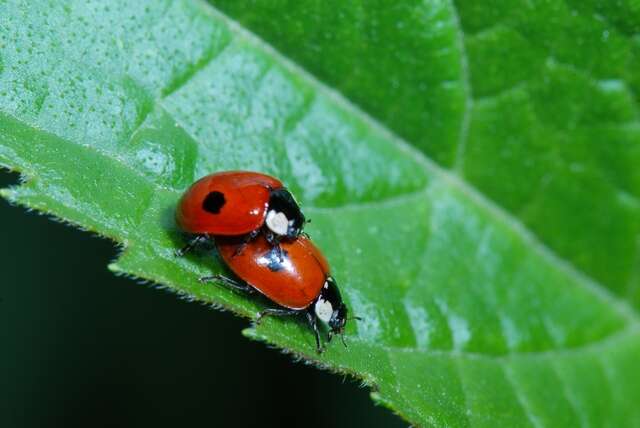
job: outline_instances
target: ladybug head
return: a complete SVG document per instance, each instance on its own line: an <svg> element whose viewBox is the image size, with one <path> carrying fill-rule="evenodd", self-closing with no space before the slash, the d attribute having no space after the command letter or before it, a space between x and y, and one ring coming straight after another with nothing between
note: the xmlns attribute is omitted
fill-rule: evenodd
<svg viewBox="0 0 640 428"><path fill-rule="evenodd" d="M341 302L338 307L338 308L334 310L331 318L329 324L332 333L337 334L343 334L345 327L347 319L347 314L348 310L345 304Z"/></svg>
<svg viewBox="0 0 640 428"><path fill-rule="evenodd" d="M299 206L296 201L288 190L284 188L280 188L272 191L270 196L269 205L265 221L266 226L276 235L292 240L297 238L302 232L306 220Z"/></svg>

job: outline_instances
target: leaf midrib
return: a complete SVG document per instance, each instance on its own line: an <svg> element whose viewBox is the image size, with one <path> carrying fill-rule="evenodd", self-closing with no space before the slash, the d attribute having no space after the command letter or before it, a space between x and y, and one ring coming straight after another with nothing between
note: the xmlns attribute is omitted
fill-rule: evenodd
<svg viewBox="0 0 640 428"><path fill-rule="evenodd" d="M503 354L491 354L469 351L433 349L421 349L413 347L396 347L385 344L377 343L375 346L387 352L419 354L433 356L444 356L454 358L461 358L483 360L499 361L504 362L515 359L553 359L560 356L569 357L579 355L585 352L606 348L629 337L640 335L640 323L632 323L621 329L601 338L573 347L549 349L540 351L526 351L510 352ZM357 337L349 338L350 341L359 343L370 347L371 343Z"/></svg>

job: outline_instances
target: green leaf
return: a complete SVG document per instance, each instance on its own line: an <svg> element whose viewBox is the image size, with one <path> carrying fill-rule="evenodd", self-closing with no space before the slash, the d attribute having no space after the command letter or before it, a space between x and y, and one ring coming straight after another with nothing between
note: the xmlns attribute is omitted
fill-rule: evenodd
<svg viewBox="0 0 640 428"><path fill-rule="evenodd" d="M381 123L511 213L552 250L615 293L640 309L640 167L640 71L640 7L635 0L465 1L425 1L406 0L383 3L332 1L315 2L226 0L208 0L251 29L331 87L336 88Z"/></svg>
<svg viewBox="0 0 640 428"><path fill-rule="evenodd" d="M44 211L114 239L126 248L112 269L163 284L177 292L251 316L265 304L217 285L200 285L196 278L221 269L209 255L176 259L172 252L182 243L173 221L174 205L187 184L210 171L241 168L263 171L281 177L301 201L312 222L307 229L329 259L350 309L364 320L349 323L347 350L335 342L319 357L306 325L288 320L271 320L245 331L246 335L277 345L331 369L354 374L373 387L373 397L419 426L640 426L640 399L638 288L639 175L634 166L640 154L637 100L638 10L631 1L612 8L595 2L571 3L464 5L402 1L389 8L332 4L313 11L278 2L268 5L218 4L279 47L282 55L207 4L192 1L84 2L7 1L0 4L0 163L23 172L28 181L2 193L15 202ZM604 58L593 36L607 30Z"/></svg>

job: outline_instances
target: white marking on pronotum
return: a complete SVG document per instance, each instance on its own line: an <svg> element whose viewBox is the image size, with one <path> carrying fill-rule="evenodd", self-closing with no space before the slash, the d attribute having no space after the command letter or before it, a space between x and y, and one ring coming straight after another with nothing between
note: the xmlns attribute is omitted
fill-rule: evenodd
<svg viewBox="0 0 640 428"><path fill-rule="evenodd" d="M280 212L275 212L274 210L270 210L267 214L266 219L266 224L269 229L275 233L279 235L287 235L289 221L284 213Z"/></svg>
<svg viewBox="0 0 640 428"><path fill-rule="evenodd" d="M315 312L318 318L324 322L328 324L330 320L333 313L333 309L330 302L319 297L315 304Z"/></svg>

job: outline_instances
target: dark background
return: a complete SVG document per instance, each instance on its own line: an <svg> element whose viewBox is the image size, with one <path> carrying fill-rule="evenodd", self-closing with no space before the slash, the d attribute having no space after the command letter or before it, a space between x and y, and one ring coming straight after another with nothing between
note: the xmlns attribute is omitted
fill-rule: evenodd
<svg viewBox="0 0 640 428"><path fill-rule="evenodd" d="M112 274L105 267L118 253L112 243L19 207L11 206L0 198L0 235L2 239L0 265L0 427L95 427L167 425L179 426L380 427L407 426L400 419L384 408L374 406L367 389L359 388L358 382L309 367L259 343L244 338L240 332L249 322L235 316L181 300L175 295ZM18 183L18 175L0 170L0 187Z"/></svg>

